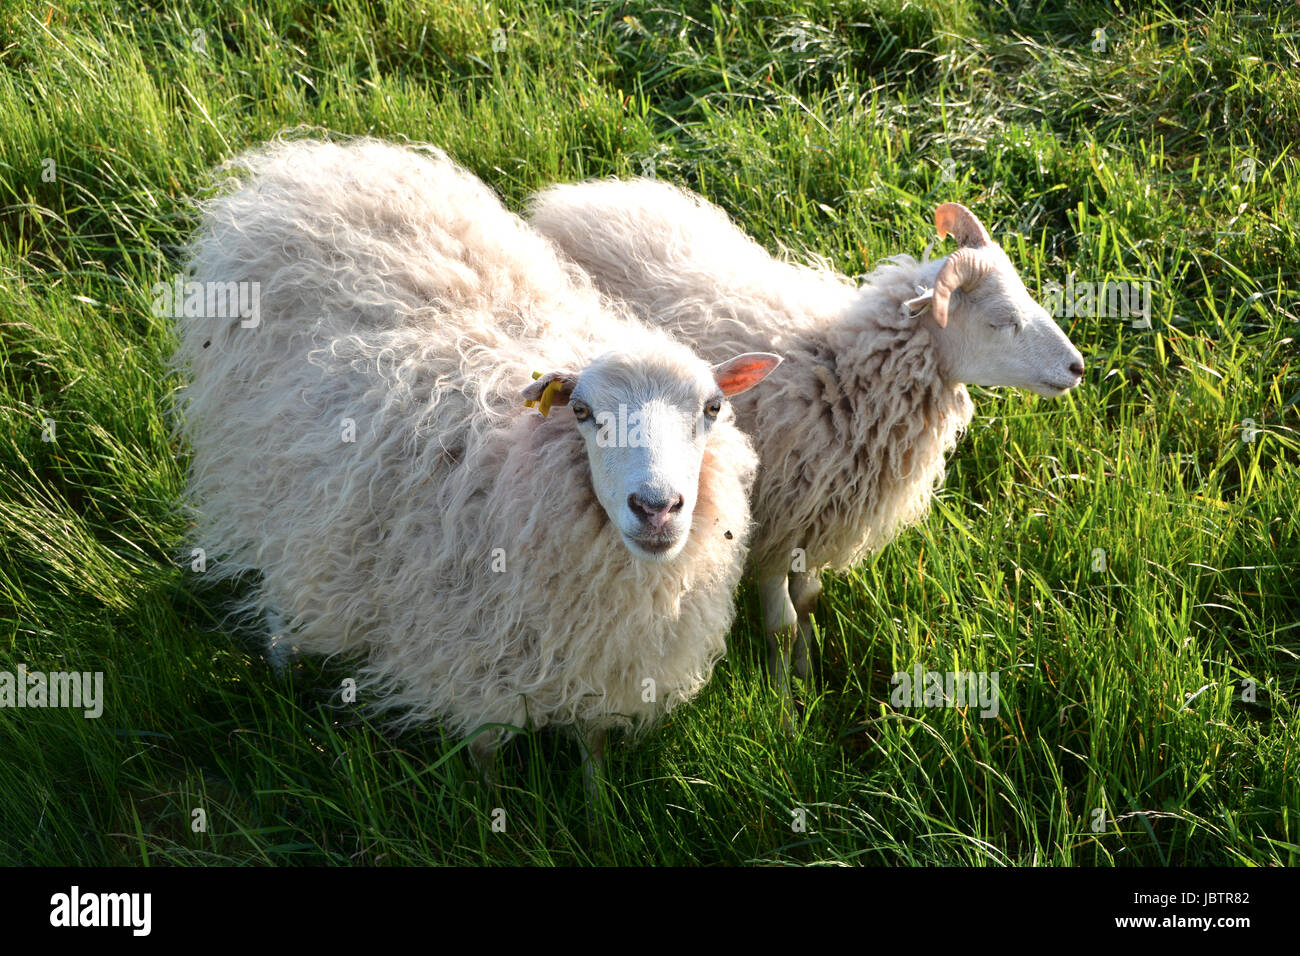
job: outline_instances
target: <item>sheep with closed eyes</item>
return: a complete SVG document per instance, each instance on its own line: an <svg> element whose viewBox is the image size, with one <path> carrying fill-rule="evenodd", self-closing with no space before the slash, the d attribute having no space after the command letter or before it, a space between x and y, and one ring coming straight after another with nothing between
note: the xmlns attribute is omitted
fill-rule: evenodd
<svg viewBox="0 0 1300 956"><path fill-rule="evenodd" d="M788 693L789 668L805 673L812 615L821 589L820 571L851 567L925 515L945 472L945 459L973 416L966 384L1021 387L1048 397L1062 395L1081 382L1083 358L1047 312L1031 298L1010 261L972 212L957 203L940 204L934 217L940 236L955 236L959 249L942 259L919 261L902 254L885 261L859 284L828 269L776 259L703 197L663 182L638 178L551 186L531 199L529 221L589 274L601 290L630 305L640 317L671 332L707 358L753 349L777 351L785 359L768 384L736 401L738 421L755 442L761 461L753 502L756 529L752 548L775 682Z"/></svg>

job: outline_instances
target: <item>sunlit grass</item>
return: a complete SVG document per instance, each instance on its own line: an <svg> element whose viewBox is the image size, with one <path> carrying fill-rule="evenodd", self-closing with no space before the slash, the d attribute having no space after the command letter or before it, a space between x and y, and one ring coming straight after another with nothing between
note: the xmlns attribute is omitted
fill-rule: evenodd
<svg viewBox="0 0 1300 956"><path fill-rule="evenodd" d="M1115 4L759 2L335 2L179 3L14 3L0 19L0 469L0 669L104 671L105 714L0 708L0 862L25 864L420 863L1296 864L1300 858L1296 693L1300 630L1296 331L1300 261L1300 29L1293 4L1174 4L1132 13ZM395 736L332 698L348 665L307 661L280 679L176 552L185 452L169 436L169 327L151 314L149 286L172 275L211 168L242 148L298 125L438 143L518 206L531 191L554 180L651 173L703 191L770 248L817 254L856 274L887 254L924 250L936 202L961 200L986 221L1038 295L1055 282L1136 278L1152 282L1151 329L1117 316L1061 318L1089 365L1083 385L1062 401L974 388L977 412L928 519L853 572L827 581L814 671L793 737L781 733L779 702L764 684L757 599L746 583L727 657L702 695L640 741L614 743L601 807L587 808L575 744L556 734L526 735L504 752L499 791L484 789L458 745L430 733ZM890 706L891 674L922 668L999 672L999 714Z"/></svg>

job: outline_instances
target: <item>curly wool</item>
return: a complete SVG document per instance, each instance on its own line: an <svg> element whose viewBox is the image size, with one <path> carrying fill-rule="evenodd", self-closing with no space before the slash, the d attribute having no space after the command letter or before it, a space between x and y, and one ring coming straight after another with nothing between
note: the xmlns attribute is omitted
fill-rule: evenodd
<svg viewBox="0 0 1300 956"><path fill-rule="evenodd" d="M543 416L523 406L520 394L534 370L581 369L599 356L634 382L698 375L702 360L660 331L614 313L579 271L560 262L553 247L508 211L480 181L432 148L410 149L361 138L350 142L280 141L238 159L233 186L203 205L203 222L189 249L189 279L200 282L260 282L260 323L244 329L238 319L179 319L177 362L193 379L180 396L181 432L192 450L187 498L196 522L192 542L217 558L208 571L217 578L258 577L245 611L278 615L299 651L361 658L358 680L367 696L401 725L437 720L461 736L486 723L641 727L701 689L725 647L750 521L746 502L758 461L747 438L727 419L714 428L704 459L691 531L683 554L662 565L634 559L594 495L585 446L570 414Z"/></svg>
<svg viewBox="0 0 1300 956"><path fill-rule="evenodd" d="M753 438L762 463L752 503L757 527L751 549L760 574L790 569L797 548L803 550L808 572L852 566L922 517L944 477L945 462L974 412L965 385L944 383L929 329L903 303L932 285L941 263L898 256L882 264L859 286L826 267L810 267L776 259L733 224L724 211L696 195L658 181L599 181L551 187L532 199L531 223L593 277L599 287L710 358L758 348L779 352L785 359L761 389L736 397L737 421Z"/></svg>

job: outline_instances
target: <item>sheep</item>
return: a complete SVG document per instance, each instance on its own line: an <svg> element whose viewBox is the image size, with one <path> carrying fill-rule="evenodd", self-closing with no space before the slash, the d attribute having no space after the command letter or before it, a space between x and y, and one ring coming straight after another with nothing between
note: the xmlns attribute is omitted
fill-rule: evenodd
<svg viewBox="0 0 1300 956"><path fill-rule="evenodd" d="M240 315L179 320L175 363L192 381L178 396L179 433L192 451L185 499L196 523L189 543L212 551L211 577L255 582L237 610L262 626L273 659L291 650L358 660L357 690L399 730L431 722L464 739L489 780L495 750L521 727L561 726L578 731L585 769L599 768L608 729L639 731L701 689L724 650L750 525L747 501L758 459L735 422L729 399L760 381L781 359L768 353L737 355L712 367L667 334L616 312L583 276L471 174L432 147L407 148L363 137L345 141L278 141L239 157L230 186L202 204L201 226L187 248L186 291L252 287L251 307Z"/></svg>
<svg viewBox="0 0 1300 956"><path fill-rule="evenodd" d="M752 505L757 526L751 548L768 638L772 678L789 700L789 672L806 675L812 614L819 598L822 570L849 568L924 516L944 475L945 461L974 414L965 384L1018 386L1045 396L1063 395L1082 381L1083 358L1043 308L1033 301L1009 260L975 216L959 203L944 203L934 213L939 236L954 235L960 248L944 259L919 261L904 255L885 260L859 285L823 266L804 266L774 258L733 224L725 212L698 195L653 179L596 181L553 186L530 198L528 218L606 291L708 356L740 349L771 349L786 358L768 386L736 402L738 422L755 440L761 463Z"/></svg>

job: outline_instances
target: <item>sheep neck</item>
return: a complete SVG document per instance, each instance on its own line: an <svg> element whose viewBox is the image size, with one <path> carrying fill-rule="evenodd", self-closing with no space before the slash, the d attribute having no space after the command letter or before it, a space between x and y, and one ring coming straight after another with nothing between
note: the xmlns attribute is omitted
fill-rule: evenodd
<svg viewBox="0 0 1300 956"><path fill-rule="evenodd" d="M755 543L755 558L761 565L786 561L791 547L805 547L809 568L846 567L887 543L900 529L923 515L932 489L942 477L945 457L970 420L972 409L965 387L943 381L937 346L926 321L902 310L902 301L914 294L909 277L886 275L881 282L866 286L835 321L809 324L782 343L786 375L792 385L778 396L757 388L740 420L756 437L764 467L760 475L756 509L768 526ZM789 519L773 512L791 507L785 487L807 488Z"/></svg>

